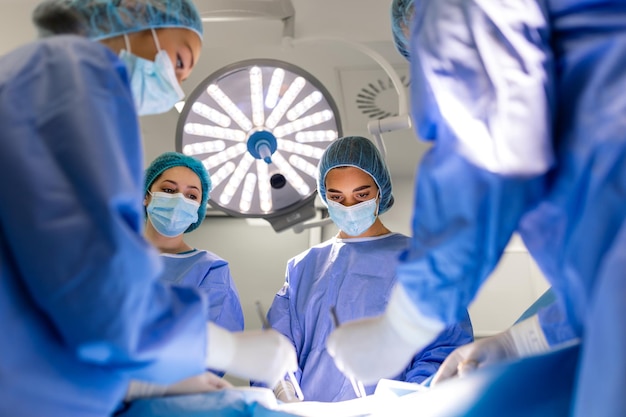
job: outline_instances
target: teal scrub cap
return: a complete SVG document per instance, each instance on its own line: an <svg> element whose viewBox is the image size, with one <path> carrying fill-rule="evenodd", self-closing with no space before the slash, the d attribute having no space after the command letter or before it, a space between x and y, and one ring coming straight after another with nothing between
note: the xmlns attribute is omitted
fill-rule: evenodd
<svg viewBox="0 0 626 417"><path fill-rule="evenodd" d="M36 7L33 13L33 20L41 37L59 34L77 34L96 40L114 37L120 35L149 29L170 28L182 28L191 30L197 33L201 40L203 36L203 28L200 15L191 0L45 0Z"/></svg>
<svg viewBox="0 0 626 417"><path fill-rule="evenodd" d="M395 46L399 53L409 60L410 55L409 50L409 43L404 29L410 29L411 25L411 21L413 14L413 0L393 0L391 6L392 33Z"/></svg>
<svg viewBox="0 0 626 417"><path fill-rule="evenodd" d="M326 193L325 178L330 170L337 167L348 166L352 166L360 169L369 174L374 180L378 187L380 195L379 214L386 212L394 204L394 198L392 194L392 186L390 173L380 153L372 141L366 138L358 136L349 136L335 140L324 152L319 162L318 191L323 202L326 204Z"/></svg>
<svg viewBox="0 0 626 417"><path fill-rule="evenodd" d="M198 211L198 221L190 225L185 234L194 230L201 224L206 214L206 210L209 194L212 188L212 184L209 175L202 162L192 157L176 152L166 152L155 159L145 171L145 187L144 191L147 193L152 185L162 173L168 169L179 166L187 167L197 174L201 183L202 193L202 197Z"/></svg>

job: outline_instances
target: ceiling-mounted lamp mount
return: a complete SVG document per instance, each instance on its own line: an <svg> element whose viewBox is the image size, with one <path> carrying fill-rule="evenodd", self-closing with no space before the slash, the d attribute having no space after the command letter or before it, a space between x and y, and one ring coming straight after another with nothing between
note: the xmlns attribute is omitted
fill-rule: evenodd
<svg viewBox="0 0 626 417"><path fill-rule="evenodd" d="M196 2L202 21L207 22L222 22L248 20L281 20L283 23L283 36L290 37L294 37L295 19L295 10L292 4L291 0L205 0Z"/></svg>
<svg viewBox="0 0 626 417"><path fill-rule="evenodd" d="M297 66L279 60L257 59L239 62L216 71L199 84L189 96L179 118L176 136L176 149L201 160L211 176L213 187L210 198L211 205L229 214L240 217L258 217L266 219L277 232L315 216L314 200L316 195L318 162L327 146L342 135L338 109L330 94L316 78Z"/></svg>

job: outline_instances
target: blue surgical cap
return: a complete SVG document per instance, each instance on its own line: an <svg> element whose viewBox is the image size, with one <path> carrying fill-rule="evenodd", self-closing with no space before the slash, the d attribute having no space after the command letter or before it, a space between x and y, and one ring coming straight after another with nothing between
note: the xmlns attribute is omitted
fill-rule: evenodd
<svg viewBox="0 0 626 417"><path fill-rule="evenodd" d="M393 35L394 43L398 52L408 59L410 58L409 49L409 43L405 31L410 30L411 24L411 20L413 16L413 0L393 0L391 6L392 33Z"/></svg>
<svg viewBox="0 0 626 417"><path fill-rule="evenodd" d="M336 140L326 149L319 162L318 191L323 202L327 204L326 193L325 178L330 170L337 167L350 166L358 168L369 174L374 180L380 192L379 214L383 213L393 206L394 200L392 193L392 185L389 171L380 153L372 141L366 138L358 136L348 136Z"/></svg>
<svg viewBox="0 0 626 417"><path fill-rule="evenodd" d="M162 173L171 168L179 166L187 167L197 174L201 183L202 193L202 197L198 211L198 221L190 226L185 232L186 233L193 231L199 226L204 219L206 212L206 208L209 195L212 188L212 184L207 171L202 163L198 159L175 152L166 152L155 159L145 171L145 192L147 193L152 185Z"/></svg>
<svg viewBox="0 0 626 417"><path fill-rule="evenodd" d="M93 40L103 39L148 29L171 28L182 28L191 30L197 33L202 41L203 31L202 21L198 12L191 0L45 0L33 11L33 20L38 29L41 37L46 36L71 33L85 36Z"/></svg>

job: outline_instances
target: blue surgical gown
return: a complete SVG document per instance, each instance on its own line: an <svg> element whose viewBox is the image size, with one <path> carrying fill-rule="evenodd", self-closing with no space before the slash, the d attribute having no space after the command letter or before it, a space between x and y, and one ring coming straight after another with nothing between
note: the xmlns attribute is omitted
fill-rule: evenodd
<svg viewBox="0 0 626 417"><path fill-rule="evenodd" d="M217 255L209 251L195 249L188 252L177 254L162 253L161 258L164 264L164 269L161 275L161 281L171 284L194 287L206 294L209 301L209 308L206 313L206 320L211 321L220 326L231 331L242 331L244 327L244 318L238 292L230 272L229 263Z"/></svg>
<svg viewBox="0 0 626 417"><path fill-rule="evenodd" d="M626 326L622 325L626 312L626 134L626 2L603 0L534 0L514 1L470 0L415 0L410 46L412 114L419 136L433 141L433 146L420 163L416 185L412 241L398 268L398 278L423 312L451 324L459 319L497 263L512 233L518 231L557 295L557 302L540 314L540 323L551 345L579 337L584 344L572 414L578 416L626 416Z"/></svg>
<svg viewBox="0 0 626 417"><path fill-rule="evenodd" d="M306 400L330 402L347 400L357 398L350 382L335 365L326 348L326 339L335 326L330 311L335 306L339 322L344 322L379 315L384 312L393 286L396 281L395 272L399 255L409 242L409 238L400 234L393 233L378 237L341 239L333 238L309 249L289 261L286 270L286 282L275 297L268 314L270 324L294 343L300 368L296 374ZM439 366L455 348L473 341L473 333L469 317L466 312L463 320L445 329L434 342L416 355L404 371L393 379L419 383L436 372ZM372 394L376 386L365 386L367 393Z"/></svg>
<svg viewBox="0 0 626 417"><path fill-rule="evenodd" d="M60 36L30 43L0 58L0 176L6 185L0 204L0 335L0 416L108 416L123 397L130 378L167 383L204 371L206 336L206 299L194 289L165 286L157 281L162 267L158 254L143 237L143 162L140 132L124 64L104 45L74 36Z"/></svg>

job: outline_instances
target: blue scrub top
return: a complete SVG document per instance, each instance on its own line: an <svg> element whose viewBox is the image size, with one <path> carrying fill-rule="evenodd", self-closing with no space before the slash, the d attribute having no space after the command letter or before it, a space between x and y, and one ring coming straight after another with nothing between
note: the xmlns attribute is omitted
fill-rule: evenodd
<svg viewBox="0 0 626 417"><path fill-rule="evenodd" d="M242 331L244 327L244 317L238 292L231 274L228 262L210 251L194 249L188 252L177 254L162 253L161 258L164 264L164 268L160 279L166 283L197 288L204 293L209 301L209 306L205 316L207 321L211 321L220 326L231 331Z"/></svg>
<svg viewBox="0 0 626 417"><path fill-rule="evenodd" d="M573 411L576 416L626 415L626 327L621 323L626 315L626 132L623 121L626 114L626 2L603 0L534 0L514 2L442 0L415 0L410 42L412 115L420 137L433 141L433 148L422 158L416 183L412 242L398 268L398 279L423 312L451 324L460 318L498 262L513 232L518 232L554 290L558 301L540 313L540 322L551 346L575 338L582 338L583 346Z"/></svg>
<svg viewBox="0 0 626 417"><path fill-rule="evenodd" d="M108 416L124 396L130 378L168 383L203 371L206 344L205 299L195 289L165 286L156 280L163 267L158 254L143 237L143 165L140 132L124 64L104 45L74 36L58 36L26 45L0 58L0 177L6 186L0 202L0 327L4 342L0 343L0 416Z"/></svg>
<svg viewBox="0 0 626 417"><path fill-rule="evenodd" d="M340 323L382 314L385 310L395 280L395 268L398 262L398 256L408 243L410 238L400 234L391 233L380 237L342 239L333 238L309 249L288 262L284 287L277 293L267 315L271 326L289 338L295 345L300 370L296 373L306 400L332 402L357 398L350 382L335 365L326 348L326 339L335 326L329 310L334 306ZM418 353L404 371L393 379L419 383L435 373L442 362L455 348L473 341L473 334L469 317L466 312L464 320L445 329L434 342ZM372 395L376 386L366 386L367 393Z"/></svg>

